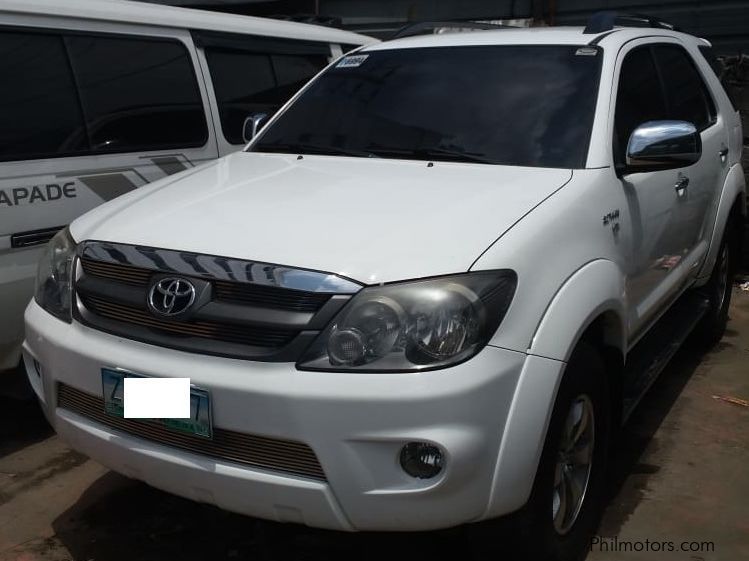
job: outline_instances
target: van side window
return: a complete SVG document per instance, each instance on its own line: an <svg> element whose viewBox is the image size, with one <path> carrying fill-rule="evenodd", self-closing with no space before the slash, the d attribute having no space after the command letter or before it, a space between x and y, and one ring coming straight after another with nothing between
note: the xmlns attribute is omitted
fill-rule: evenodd
<svg viewBox="0 0 749 561"><path fill-rule="evenodd" d="M205 52L219 108L221 124L226 140L232 144L244 144L242 133L244 120L253 113L263 112L272 115L303 85L327 64L327 57L315 54L267 54L220 47L206 47Z"/></svg>
<svg viewBox="0 0 749 561"><path fill-rule="evenodd" d="M3 84L0 88L0 160L20 160L56 156L61 152L74 153L86 149L84 128L73 79L68 64L62 39L52 34L0 31L0 74Z"/></svg>
<svg viewBox="0 0 749 561"><path fill-rule="evenodd" d="M703 130L715 122L717 114L713 101L703 80L689 54L681 46L670 44L660 44L653 46L653 53L660 71L662 82L666 92L669 119L688 121L694 124L698 130Z"/></svg>
<svg viewBox="0 0 749 561"><path fill-rule="evenodd" d="M276 83L270 59L267 55L221 49L210 48L205 51L219 109L221 124L226 140L233 144L244 144L242 133L244 120L252 113L266 112L271 105L271 96Z"/></svg>
<svg viewBox="0 0 749 561"><path fill-rule="evenodd" d="M327 65L327 59L323 57L287 55L272 55L272 62L277 81L278 96L282 104L289 99L325 66Z"/></svg>
<svg viewBox="0 0 749 561"><path fill-rule="evenodd" d="M201 146L207 141L208 133L202 102L191 60L185 47L177 41L97 35L70 35L65 39L78 87L92 152L127 152Z"/></svg>
<svg viewBox="0 0 749 561"><path fill-rule="evenodd" d="M616 101L614 145L615 164L621 164L625 162L626 149L630 136L639 125L652 120L659 120L667 118L666 104L660 84L660 79L653 60L649 46L635 48L627 54L622 64Z"/></svg>

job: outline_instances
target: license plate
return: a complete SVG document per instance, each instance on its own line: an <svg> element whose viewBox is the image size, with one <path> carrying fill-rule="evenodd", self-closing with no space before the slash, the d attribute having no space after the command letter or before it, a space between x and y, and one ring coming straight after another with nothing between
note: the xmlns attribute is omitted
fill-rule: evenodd
<svg viewBox="0 0 749 561"><path fill-rule="evenodd" d="M207 391L193 387L190 387L190 418L182 419L152 419L151 421L164 425L168 429L205 438L212 438L212 428L210 402L210 397ZM126 371L103 368L101 371L105 413L118 417L124 417L124 379L130 377L142 378L143 376Z"/></svg>

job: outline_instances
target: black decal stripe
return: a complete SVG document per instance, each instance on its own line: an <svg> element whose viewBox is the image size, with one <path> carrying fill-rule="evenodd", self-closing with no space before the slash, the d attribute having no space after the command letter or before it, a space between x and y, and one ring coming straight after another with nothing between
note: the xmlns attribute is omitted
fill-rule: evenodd
<svg viewBox="0 0 749 561"><path fill-rule="evenodd" d="M188 168L176 157L172 156L166 156L164 157L156 157L152 158L153 163L160 168L160 170L168 176L184 170Z"/></svg>
<svg viewBox="0 0 749 561"><path fill-rule="evenodd" d="M111 200L138 187L123 173L95 175L81 178L81 181L97 195L106 201Z"/></svg>

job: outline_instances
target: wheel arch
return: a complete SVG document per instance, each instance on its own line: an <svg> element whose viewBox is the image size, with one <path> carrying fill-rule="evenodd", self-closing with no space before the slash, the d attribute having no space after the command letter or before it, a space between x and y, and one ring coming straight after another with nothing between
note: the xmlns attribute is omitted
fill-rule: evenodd
<svg viewBox="0 0 749 561"><path fill-rule="evenodd" d="M627 334L626 325L626 304L625 277L619 267L612 261L600 259L586 264L569 277L556 293L542 317L530 342L528 350L529 354L541 356L567 362L578 343L585 335L597 334L598 342L624 354L626 347Z"/></svg>
<svg viewBox="0 0 749 561"><path fill-rule="evenodd" d="M487 510L482 518L489 518L511 512L522 507L529 498L539 463L558 389L565 372L569 358L581 342L594 346L601 355L607 370L612 401L613 415L621 416L621 374L623 369L626 335L625 327L624 280L618 266L609 260L597 260L588 263L568 278L552 300L539 324L528 350L529 354L517 384L510 412L505 425ZM612 429L618 424L612 419Z"/></svg>
<svg viewBox="0 0 749 561"><path fill-rule="evenodd" d="M747 213L746 202L746 182L742 167L737 164L732 167L728 173L722 189L707 255L698 275L698 285L708 281L715 265L723 236L729 221L734 216L740 217L735 226L742 229L738 233L739 249L742 250L744 236L743 229L746 222Z"/></svg>

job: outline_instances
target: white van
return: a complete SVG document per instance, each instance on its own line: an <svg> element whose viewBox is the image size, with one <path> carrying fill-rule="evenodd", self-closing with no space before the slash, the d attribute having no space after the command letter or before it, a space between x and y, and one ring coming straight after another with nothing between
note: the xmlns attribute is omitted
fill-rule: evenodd
<svg viewBox="0 0 749 561"><path fill-rule="evenodd" d="M0 210L0 370L14 367L19 362L23 328L23 311L32 295L36 264L44 245L58 230L89 209L144 184L230 153L244 146L243 124L250 115L272 114L317 72L345 51L376 40L349 32L311 25L114 0L3 0L0 4Z"/></svg>

